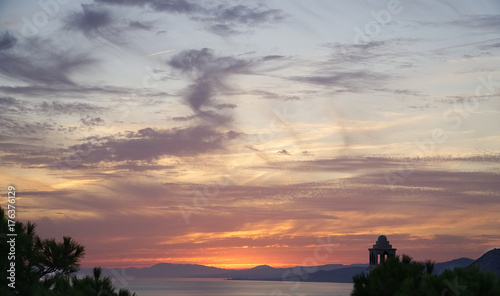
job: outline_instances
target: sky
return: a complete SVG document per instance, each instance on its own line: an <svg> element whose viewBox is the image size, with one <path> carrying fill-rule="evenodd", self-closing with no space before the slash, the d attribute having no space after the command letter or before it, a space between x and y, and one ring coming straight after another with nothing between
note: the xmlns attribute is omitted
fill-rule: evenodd
<svg viewBox="0 0 500 296"><path fill-rule="evenodd" d="M492 248L500 247L500 64L500 3L496 0L463 1L447 0L329 1L325 0L215 1L173 0L99 0L89 1L45 0L0 2L0 148L2 207L7 205L7 186L15 186L18 221L35 221L40 237L61 239L69 235L87 248L82 267L143 267L162 262L200 264L226 268L246 268L264 264L279 266L368 263L368 250L380 235L386 235L398 254L407 254L418 260L444 261L464 257L475 259Z"/></svg>

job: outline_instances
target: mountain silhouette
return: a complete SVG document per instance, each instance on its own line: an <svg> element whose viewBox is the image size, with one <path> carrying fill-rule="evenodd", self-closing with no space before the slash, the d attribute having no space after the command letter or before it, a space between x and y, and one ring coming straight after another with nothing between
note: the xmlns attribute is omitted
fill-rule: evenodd
<svg viewBox="0 0 500 296"><path fill-rule="evenodd" d="M452 269L458 267L464 268L469 266L475 260L468 258L458 258L460 259L456 259L449 261L440 263L436 263L434 267L434 274L441 274L444 270L448 269Z"/></svg>
<svg viewBox="0 0 500 296"><path fill-rule="evenodd" d="M471 266L478 266L480 270L485 271L489 271L494 273L500 276L500 249L495 248L495 249L489 251L484 254L479 258L472 263Z"/></svg>
<svg viewBox="0 0 500 296"><path fill-rule="evenodd" d="M225 269L194 264L183 264L159 263L150 267L138 268L133 267L112 269L102 268L102 275L113 278L118 275L127 277L148 278L221 278L237 280L299 281L316 282L334 282L351 283L353 276L362 272L367 271L368 264L354 264L350 265L336 264L331 264L311 267L303 266L299 266L287 268L275 268L268 265L262 265L243 270ZM434 272L439 273L446 269L451 269L457 267L465 267L473 263L480 262L485 255L476 261L466 258L456 259L448 262L436 263ZM78 274L82 276L92 273L92 269L86 268L82 268ZM499 249L496 254L498 255Z"/></svg>

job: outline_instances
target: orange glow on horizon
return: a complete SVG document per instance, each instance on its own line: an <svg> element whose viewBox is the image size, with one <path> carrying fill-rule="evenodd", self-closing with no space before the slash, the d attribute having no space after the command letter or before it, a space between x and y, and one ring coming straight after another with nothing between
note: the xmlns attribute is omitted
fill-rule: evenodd
<svg viewBox="0 0 500 296"><path fill-rule="evenodd" d="M295 264L291 263L271 263L267 262L249 263L204 263L202 262L190 263L183 261L159 261L148 258L144 258L143 260L98 260L84 261L81 267L91 268L95 266L99 266L107 268L123 268L132 267L139 268L150 267L160 263L179 264L192 264L201 265L209 267L213 267L223 269L231 269L236 270L249 269L264 265L270 266L274 268L289 268L299 266L305 266L299 262ZM332 262L330 263L319 264L317 265L336 264L341 264ZM238 261L235 258L234 261Z"/></svg>
<svg viewBox="0 0 500 296"><path fill-rule="evenodd" d="M177 264L193 264L226 269L249 269L257 266L266 265L276 268L286 268L298 266L318 266L330 264L344 264L363 263L365 258L355 253L340 251L328 255L324 250L319 253L321 255L315 255L315 251L316 245L300 248L294 248L291 251L289 247L280 247L244 248L245 252L240 248L215 250L206 254L200 253L198 258L195 253L191 253L192 257L164 257L160 256L156 257L128 257L117 260L113 259L98 258L94 258L84 261L82 265L86 267L99 265L109 268L138 267L136 268L147 267L162 263Z"/></svg>

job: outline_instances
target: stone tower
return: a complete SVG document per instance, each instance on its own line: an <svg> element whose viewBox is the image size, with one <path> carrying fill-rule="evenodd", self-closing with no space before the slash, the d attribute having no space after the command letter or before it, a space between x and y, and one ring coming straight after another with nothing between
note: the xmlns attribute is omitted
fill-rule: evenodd
<svg viewBox="0 0 500 296"><path fill-rule="evenodd" d="M396 249L392 248L392 246L387 239L387 237L383 235L382 235L378 237L378 239L375 245L373 245L373 248L368 249L369 251L369 255L370 269L372 269L380 263L384 262L387 258L396 256Z"/></svg>

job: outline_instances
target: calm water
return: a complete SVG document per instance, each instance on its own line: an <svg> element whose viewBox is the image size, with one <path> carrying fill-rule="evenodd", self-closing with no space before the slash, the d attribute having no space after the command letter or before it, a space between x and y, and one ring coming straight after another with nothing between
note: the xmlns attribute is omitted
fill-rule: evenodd
<svg viewBox="0 0 500 296"><path fill-rule="evenodd" d="M201 295L208 296L258 296L262 295L277 296L281 295L312 296L349 296L352 289L352 284L338 283L275 282L269 281L239 281L215 279L140 279L137 278L127 281L125 287L139 296L162 296L166 295L195 296Z"/></svg>

